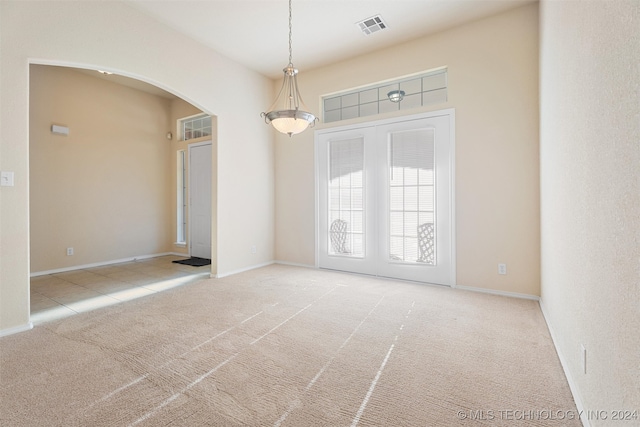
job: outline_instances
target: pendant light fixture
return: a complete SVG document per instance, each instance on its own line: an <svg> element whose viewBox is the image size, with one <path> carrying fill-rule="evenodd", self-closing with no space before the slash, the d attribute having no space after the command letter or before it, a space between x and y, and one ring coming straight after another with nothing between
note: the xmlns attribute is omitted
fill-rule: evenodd
<svg viewBox="0 0 640 427"><path fill-rule="evenodd" d="M271 124L277 130L290 136L303 132L307 127L314 125L317 119L312 113L305 111L307 109L299 93L297 82L297 78L298 70L292 65L292 8L291 4L292 0L289 0L289 63L283 70L284 74L284 78L282 86L276 99L267 112L260 113L267 124Z"/></svg>

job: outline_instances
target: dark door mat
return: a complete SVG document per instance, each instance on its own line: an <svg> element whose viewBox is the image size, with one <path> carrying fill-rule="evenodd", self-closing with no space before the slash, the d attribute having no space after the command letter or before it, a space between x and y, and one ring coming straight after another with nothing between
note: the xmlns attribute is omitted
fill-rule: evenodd
<svg viewBox="0 0 640 427"><path fill-rule="evenodd" d="M171 262L175 263L197 267L199 267L209 265L211 264L211 260L209 259L200 258L196 257L191 257L191 258L180 260L175 260Z"/></svg>

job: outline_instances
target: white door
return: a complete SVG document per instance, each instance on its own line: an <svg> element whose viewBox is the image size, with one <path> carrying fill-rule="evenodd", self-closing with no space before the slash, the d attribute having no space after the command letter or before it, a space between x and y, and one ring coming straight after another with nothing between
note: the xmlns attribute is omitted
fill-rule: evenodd
<svg viewBox="0 0 640 427"><path fill-rule="evenodd" d="M189 178L190 222L189 226L190 230L190 255L193 257L211 259L211 218L212 200L211 196L212 192L212 147L211 142L202 143L189 145Z"/></svg>
<svg viewBox="0 0 640 427"><path fill-rule="evenodd" d="M424 282L451 285L455 284L455 269L453 245L452 195L453 183L453 110L370 123L360 128L343 128L317 132L318 186L318 263L321 268L326 268Z"/></svg>
<svg viewBox="0 0 640 427"><path fill-rule="evenodd" d="M376 149L370 142L375 139L375 128L367 127L328 133L316 134L319 138L317 146L318 171L320 175L318 190L320 208L318 213L319 225L319 267L368 274L375 274L375 263L376 239L372 233L375 228L375 218L374 213L376 206L374 175L370 172L371 166L375 161Z"/></svg>

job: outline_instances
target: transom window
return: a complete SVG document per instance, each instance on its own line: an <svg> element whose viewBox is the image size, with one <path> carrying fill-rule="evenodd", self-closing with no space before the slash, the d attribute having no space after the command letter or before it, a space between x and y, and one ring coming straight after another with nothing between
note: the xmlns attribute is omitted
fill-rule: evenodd
<svg viewBox="0 0 640 427"><path fill-rule="evenodd" d="M327 123L401 110L405 110L432 104L447 102L447 69L443 68L419 74L401 78L391 81L381 82L358 89L325 96L322 98L323 106L323 121Z"/></svg>
<svg viewBox="0 0 640 427"><path fill-rule="evenodd" d="M181 129L184 142L185 141L203 137L210 136L212 132L212 125L211 116L203 114L181 120Z"/></svg>

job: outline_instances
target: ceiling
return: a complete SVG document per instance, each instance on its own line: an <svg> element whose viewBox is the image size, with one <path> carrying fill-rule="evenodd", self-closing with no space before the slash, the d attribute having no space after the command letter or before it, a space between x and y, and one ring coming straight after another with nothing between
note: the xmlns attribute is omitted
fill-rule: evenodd
<svg viewBox="0 0 640 427"><path fill-rule="evenodd" d="M529 3L536 0L293 0L292 8L293 20L293 64L302 71L318 67L400 43ZM288 62L288 0L123 0L129 5L245 66L271 78L279 78ZM355 23L380 14L387 27L366 37Z"/></svg>
<svg viewBox="0 0 640 427"><path fill-rule="evenodd" d="M537 1L532 0L293 0L293 63L302 71L322 66L404 42L467 22ZM271 78L281 78L283 68L288 64L288 0L122 0L127 4L245 66ZM173 94L139 80L113 74L107 75L91 70L77 70L90 75L170 99L176 98ZM376 15L381 15L387 29L365 36L356 23Z"/></svg>

